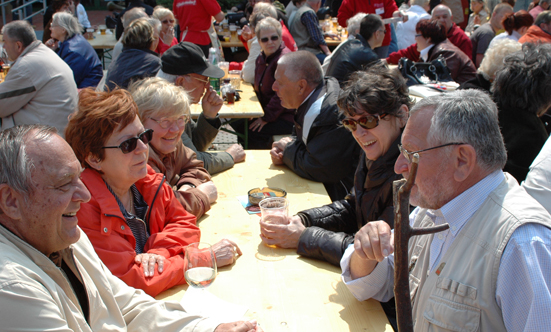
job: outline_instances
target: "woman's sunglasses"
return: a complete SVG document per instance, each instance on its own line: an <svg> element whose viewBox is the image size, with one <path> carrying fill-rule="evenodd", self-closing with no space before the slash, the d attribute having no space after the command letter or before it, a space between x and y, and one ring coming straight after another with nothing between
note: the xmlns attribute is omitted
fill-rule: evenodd
<svg viewBox="0 0 551 332"><path fill-rule="evenodd" d="M260 39L261 41L261 42L265 43L269 41L269 40L273 41L277 41L279 38L279 36L275 35L274 35L270 37L264 37Z"/></svg>
<svg viewBox="0 0 551 332"><path fill-rule="evenodd" d="M136 137L133 137L124 141L118 146L106 146L101 148L103 149L107 149L116 148L121 149L121 150L123 154L127 154L135 150L137 146L138 139L141 140L146 146L151 141L153 133L153 129L148 129Z"/></svg>
<svg viewBox="0 0 551 332"><path fill-rule="evenodd" d="M171 23L171 24L175 23L175 20L173 19L166 19L168 20L163 20L162 23L165 24Z"/></svg>
<svg viewBox="0 0 551 332"><path fill-rule="evenodd" d="M342 123L345 128L353 133L357 128L358 123L362 128L367 129L372 129L377 127L381 118L382 120L388 113L384 113L381 115L368 115L364 116L357 120L350 118L346 118L342 120Z"/></svg>

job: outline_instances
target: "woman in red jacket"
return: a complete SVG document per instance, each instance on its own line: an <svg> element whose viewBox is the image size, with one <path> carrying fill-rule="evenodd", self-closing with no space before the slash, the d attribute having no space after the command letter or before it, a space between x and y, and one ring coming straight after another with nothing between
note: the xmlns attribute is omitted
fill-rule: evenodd
<svg viewBox="0 0 551 332"><path fill-rule="evenodd" d="M136 105L127 91L118 89L110 92L96 92L90 89L83 89L79 96L78 110L71 118L65 133L67 142L71 145L77 157L85 169L81 177L91 194L91 200L82 205L77 215L81 229L86 233L99 256L112 273L131 286L140 289L153 296L176 285L185 283L183 264L185 247L189 244L200 241L200 231L196 224L196 217L185 211L174 195L172 188L165 183L165 176L157 173L148 165L148 145L153 135L153 129L145 130L138 116ZM239 250L233 241L223 240L215 245L218 265L222 266L233 263Z"/></svg>

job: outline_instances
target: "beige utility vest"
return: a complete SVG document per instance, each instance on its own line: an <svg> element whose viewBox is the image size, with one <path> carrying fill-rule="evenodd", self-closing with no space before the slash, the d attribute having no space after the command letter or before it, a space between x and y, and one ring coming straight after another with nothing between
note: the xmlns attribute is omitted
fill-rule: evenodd
<svg viewBox="0 0 551 332"><path fill-rule="evenodd" d="M409 246L410 268L410 287L413 310L414 328L415 332L432 331L506 331L501 311L495 299L497 276L503 251L515 229L525 223L537 223L551 228L551 217L546 210L522 189L512 176L505 173L506 178L486 199L457 235L454 241L432 272L429 271L430 253L430 245L434 235L424 235L411 238ZM433 225L433 221L426 215L427 209L421 209L414 222L414 227L427 227Z"/></svg>

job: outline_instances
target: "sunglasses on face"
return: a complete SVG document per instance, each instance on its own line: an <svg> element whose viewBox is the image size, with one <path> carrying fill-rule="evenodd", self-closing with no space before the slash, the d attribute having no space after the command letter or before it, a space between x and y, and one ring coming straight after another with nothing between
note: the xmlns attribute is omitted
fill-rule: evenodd
<svg viewBox="0 0 551 332"><path fill-rule="evenodd" d="M121 149L121 150L123 154L127 154L135 150L137 146L138 140L138 139L141 140L146 146L151 141L153 133L153 129L148 129L136 137L133 137L124 141L118 146L106 146L101 148L104 149L109 149L116 148Z"/></svg>
<svg viewBox="0 0 551 332"><path fill-rule="evenodd" d="M173 19L169 19L161 21L164 25L165 24L171 23L171 24L175 23L175 20Z"/></svg>
<svg viewBox="0 0 551 332"><path fill-rule="evenodd" d="M279 38L279 36L275 35L274 35L270 37L264 37L260 39L261 41L261 42L265 43L269 41L269 40L273 41L277 41Z"/></svg>
<svg viewBox="0 0 551 332"><path fill-rule="evenodd" d="M367 129L372 129L377 127L381 118L382 120L388 113L384 113L381 115L368 115L364 116L357 120L350 118L346 118L342 120L343 126L350 131L354 132L357 128L358 123L362 128Z"/></svg>
<svg viewBox="0 0 551 332"><path fill-rule="evenodd" d="M149 118L156 122L157 122L162 129L166 129L170 127L174 124L175 122L179 129L180 128L184 128L187 121L187 117L185 116L181 116L175 119L174 118L162 117L161 119L157 120L151 117Z"/></svg>

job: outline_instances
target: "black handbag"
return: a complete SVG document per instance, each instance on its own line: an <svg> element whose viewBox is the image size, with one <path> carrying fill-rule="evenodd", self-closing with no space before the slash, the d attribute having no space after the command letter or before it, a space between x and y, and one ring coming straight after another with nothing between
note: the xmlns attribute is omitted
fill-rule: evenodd
<svg viewBox="0 0 551 332"><path fill-rule="evenodd" d="M440 55L438 58L429 62L414 62L409 59L404 57L399 60L398 65L398 69L403 77L407 80L407 85L409 86L419 84L424 84L442 82L453 81L451 74L446 64L446 60Z"/></svg>

